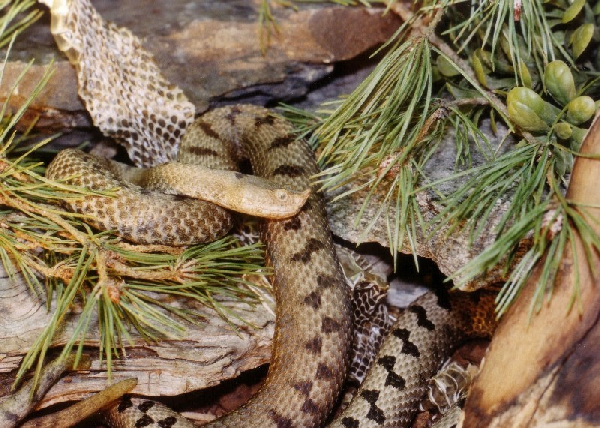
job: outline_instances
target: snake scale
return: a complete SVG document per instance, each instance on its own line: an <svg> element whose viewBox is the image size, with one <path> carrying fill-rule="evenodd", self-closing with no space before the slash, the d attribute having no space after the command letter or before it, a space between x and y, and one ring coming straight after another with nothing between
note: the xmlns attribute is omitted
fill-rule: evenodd
<svg viewBox="0 0 600 428"><path fill-rule="evenodd" d="M265 109L253 106L233 106L213 110L194 120L185 96L165 80L135 37L127 30L103 22L88 0L43 0L52 10L52 30L60 47L77 69L81 95L97 125L107 134L123 141L132 160L143 167L174 160L180 135L177 159L182 164L198 163L209 168L236 171L239 161L249 158L254 174L266 178L277 186L299 193L311 187L310 178L319 171L309 144L292 136L291 124ZM265 219L263 234L268 261L274 267L274 287L277 306L273 356L265 384L257 395L238 410L208 425L216 427L317 427L326 424L344 382L351 338L351 304L348 289L333 246L322 195L314 189L298 213L286 219ZM449 297L442 292L426 294L411 305L394 325L354 401L330 426L350 428L408 426L426 389L422 382L434 374L442 359L459 339L472 335L488 335L493 325L493 297L487 294ZM186 199L173 190L169 196L137 185L142 182L161 190L170 189L172 182L190 181L185 173L151 174L133 184L124 183L120 176L123 166L74 150L60 152L48 169L48 176L96 189L121 188L116 198L93 196L68 206L72 210L89 214L94 227L115 230L127 239L138 242L180 245L215 239L231 227L230 212L207 202ZM167 427L194 426L164 406L147 400L125 397L106 411L111 425L118 427ZM156 147L155 140L165 141L163 147ZM234 173L241 181L243 174Z"/></svg>

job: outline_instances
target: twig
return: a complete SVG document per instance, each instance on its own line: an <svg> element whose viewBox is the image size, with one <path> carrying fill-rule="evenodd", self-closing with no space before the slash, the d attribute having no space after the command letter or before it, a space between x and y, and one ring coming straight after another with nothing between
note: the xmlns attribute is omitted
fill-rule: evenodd
<svg viewBox="0 0 600 428"><path fill-rule="evenodd" d="M162 280L178 282L182 283L185 282L184 275L180 274L177 270L168 269L159 271L155 270L151 271L138 269L127 265L114 258L106 258L106 265L110 268L112 272L120 276L124 276L153 281L162 281Z"/></svg>
<svg viewBox="0 0 600 428"><path fill-rule="evenodd" d="M164 245L144 245L132 244L125 242L120 242L116 245L120 248L126 251L130 251L140 253L164 253L174 255L181 255L185 251L185 247L175 247Z"/></svg>

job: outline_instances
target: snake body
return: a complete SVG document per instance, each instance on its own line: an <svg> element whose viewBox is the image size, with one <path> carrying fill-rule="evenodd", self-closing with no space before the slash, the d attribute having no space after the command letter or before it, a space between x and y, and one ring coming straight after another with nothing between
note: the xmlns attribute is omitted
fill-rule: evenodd
<svg viewBox="0 0 600 428"><path fill-rule="evenodd" d="M494 293L484 291L473 293L450 293L440 290L427 293L416 300L402 312L386 337L374 361L354 399L341 415L337 417L329 427L336 428L365 428L386 427L390 428L409 427L428 388L427 382L439 369L442 362L449 357L452 350L467 338L490 337L495 327L494 316Z"/></svg>
<svg viewBox="0 0 600 428"><path fill-rule="evenodd" d="M274 287L277 306L273 356L266 382L257 396L241 409L216 422L214 426L245 427L252 421L252 426L269 427L320 426L331 411L341 389L346 370L351 332L351 305L348 287L335 253L327 221L322 194L313 192L298 214L290 219L265 221L263 236L268 259L275 271ZM300 191L310 186L310 177L319 172L312 151L305 141L295 139L290 124L265 109L252 106L234 106L211 111L196 121L186 133L179 150L179 161L193 164L198 159L223 169L236 169L238 160L248 158L256 175L268 178L280 186ZM134 186L126 186L116 198L96 196L71 204L71 208L94 216L97 225L107 229L126 230L129 238L143 235L142 242L149 242L146 231L151 227L160 233L172 220L169 213L158 226L152 217L150 225L142 224L137 216L130 216L150 195ZM97 158L75 151L65 151L47 168L51 178L72 177L69 183L103 189L114 187L113 181L99 182L103 176ZM173 243L179 228L172 226L163 235ZM191 211L200 218L212 213ZM138 191L139 199L134 199L133 191ZM181 238L189 236L185 228ZM200 227L194 223L189 229Z"/></svg>
<svg viewBox="0 0 600 428"><path fill-rule="evenodd" d="M428 389L428 381L439 369L442 361L464 340L478 337L489 338L495 328L494 315L494 293L485 291L468 294L440 291L425 293L401 313L392 327L359 389L348 407L332 421L326 425L330 428L374 428L378 427L397 428L409 427ZM107 419L114 428L130 428L140 426L186 428L194 428L193 424L164 405L150 400L126 396L108 410ZM213 426L266 426L249 419L238 425L237 415L234 423L229 424L224 420L215 422ZM323 425L305 425L295 420L279 422L278 427L302 427ZM281 395L285 394L286 384L281 386ZM293 366L287 370L296 371Z"/></svg>
<svg viewBox="0 0 600 428"><path fill-rule="evenodd" d="M46 169L47 178L67 180L70 184L100 191L104 190L119 189L115 198L107 196L95 196L67 201L66 206L70 211L88 215L87 223L100 230L113 230L120 236L130 241L141 244L149 244L159 242L165 245L186 245L214 241L228 232L233 224L231 215L227 210L208 202L190 198L183 198L152 190L142 190L138 185L121 180L117 163L91 155L75 149L68 149L60 152ZM204 164L210 164L211 159L203 159Z"/></svg>
<svg viewBox="0 0 600 428"><path fill-rule="evenodd" d="M199 163L210 168L235 171L240 160L249 159L254 173L292 191L301 192L310 187L310 177L319 172L310 146L291 135L291 125L266 109L250 106L225 107L205 114L192 123L193 110L181 92L166 81L139 42L129 31L104 22L87 0L42 0L51 7L53 33L59 45L77 69L81 94L96 124L107 134L123 141L132 160L141 167L174 160L178 138L184 133L176 159L183 163ZM286 428L323 426L338 398L346 372L351 338L351 307L348 289L333 247L322 195L314 190L296 216L285 219L265 221L263 234L268 260L274 269L274 287L277 304L273 356L266 382L258 394L240 409L210 424L216 427L269 427ZM355 399L341 416L331 423L335 427L356 428L381 426L398 427L408 424L424 391L422 381L432 375L440 360L451 348L451 342L472 333L488 333L493 323L493 297L458 297L453 301L429 293L411 306L392 329ZM97 228L114 230L133 242L181 245L213 239L227 232L232 222L229 211L206 202L185 200L179 196L159 195L157 191L122 182L119 176L122 167L77 151L69 150L61 153L48 168L48 176L95 189L120 188L116 198L96 195L68 202L70 209L90 215L91 224ZM183 418L163 406L147 400L125 398L108 410L110 423L118 427L149 426L161 427L190 426ZM186 181L186 175L175 170L174 180ZM164 190L160 179L153 179L154 185ZM123 94L123 79L131 91Z"/></svg>

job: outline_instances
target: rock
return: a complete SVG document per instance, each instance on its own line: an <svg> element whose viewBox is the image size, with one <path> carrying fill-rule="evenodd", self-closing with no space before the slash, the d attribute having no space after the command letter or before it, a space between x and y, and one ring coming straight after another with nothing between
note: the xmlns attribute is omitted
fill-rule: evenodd
<svg viewBox="0 0 600 428"><path fill-rule="evenodd" d="M258 6L241 0L226 2L191 2L184 0L139 1L123 0L117 8L110 0L97 0L92 3L106 19L126 27L144 40L145 47L153 54L160 68L171 82L181 87L199 112L206 110L210 104L249 102L264 104L291 100L304 96L311 86L330 75L336 62L350 60L372 49L387 40L397 28L399 21L392 13L382 17L382 9L346 8L329 4L325 6L307 5L298 11L274 6L274 14L279 29L271 35L269 45L264 55L261 51L258 17ZM49 30L49 18L45 16L20 36L11 52L6 74L0 86L0 103L5 100L10 88L32 58L35 62L18 86L18 95L10 100L11 109L17 109L38 81L45 68L53 61L55 69L49 83L30 108L29 119L41 114L40 129L55 131L90 126L91 121L77 95L75 73L65 57L57 50Z"/></svg>
<svg viewBox="0 0 600 428"><path fill-rule="evenodd" d="M465 231L455 231L448 233L449 227L445 226L430 235L435 223L425 233L417 226L416 231L415 253L419 256L433 260L445 276L450 276L478 255L495 240L497 232L495 227L511 200L503 201L499 200L482 232L474 242L470 243L469 234ZM385 200L385 191L377 191L372 194L369 204L366 206L358 224L355 221L370 190L369 186L327 205L331 229L335 235L353 243L374 242L389 248L388 226L386 217L394 218L398 214L393 201L389 206L389 209L379 216L378 212ZM453 133L449 132L440 144L438 149L427 162L424 169L425 174L431 182L446 178L455 172L456 147ZM432 221L442 208L438 194L431 190L424 190L416 196L425 223ZM489 120L483 120L479 130L489 138L493 150L498 149L498 155L503 153L514 144L514 139L510 138L497 148L508 132L505 126L498 124L498 134L494 135L491 129ZM466 284L460 288L470 291L506 280L505 275L499 268ZM464 183L464 179L441 183L436 190L447 195L458 189ZM470 148L472 167L481 166L486 161L473 142ZM366 176L352 181L351 186L357 188L371 177ZM401 252L412 253L409 241L405 239L404 243L400 246ZM348 185L328 194L332 198L349 190ZM523 241L520 252L526 251L529 244ZM379 187L387 191L389 183L383 182ZM428 183L417 184L422 187ZM377 220L370 225L377 216Z"/></svg>

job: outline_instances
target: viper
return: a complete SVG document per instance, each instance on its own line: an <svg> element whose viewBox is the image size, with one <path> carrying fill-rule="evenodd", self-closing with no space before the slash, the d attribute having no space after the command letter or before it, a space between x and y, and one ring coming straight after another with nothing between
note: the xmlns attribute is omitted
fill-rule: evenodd
<svg viewBox="0 0 600 428"><path fill-rule="evenodd" d="M328 420L342 388L347 369L352 330L352 311L349 290L335 253L327 220L323 195L311 185L311 179L319 170L309 144L295 137L290 123L262 107L243 105L215 109L194 120L192 107L180 90L166 81L149 55L129 31L104 22L88 0L44 0L52 12L52 31L60 48L78 70L80 94L96 124L106 134L123 142L133 162L144 169L134 169L75 150L62 151L48 167L47 177L98 190L120 188L115 197L96 195L69 204L68 209L87 214L93 227L115 231L132 242L181 245L210 240L227 233L232 221L227 206L264 216L262 238L266 245L267 262L273 267L276 316L273 355L265 383L255 397L239 409L209 424L216 427L318 427L328 423L337 427L400 427L409 424L426 389L423 381L434 374L443 358L462 337L489 334L494 325L493 296L486 293L449 296L444 290L424 295L407 309L392 328L357 395L347 409L333 421ZM151 426L192 426L186 419L153 401L125 397L107 409L107 419L116 427ZM218 191L199 189L189 176L194 164L201 168L229 171ZM256 182L237 172L238 163L249 159L254 174L263 178ZM277 206L277 200L290 207L275 215L263 212L262 207ZM183 199L183 195L207 194L211 202ZM223 192L231 202L221 202ZM264 191L265 198L251 196Z"/></svg>

